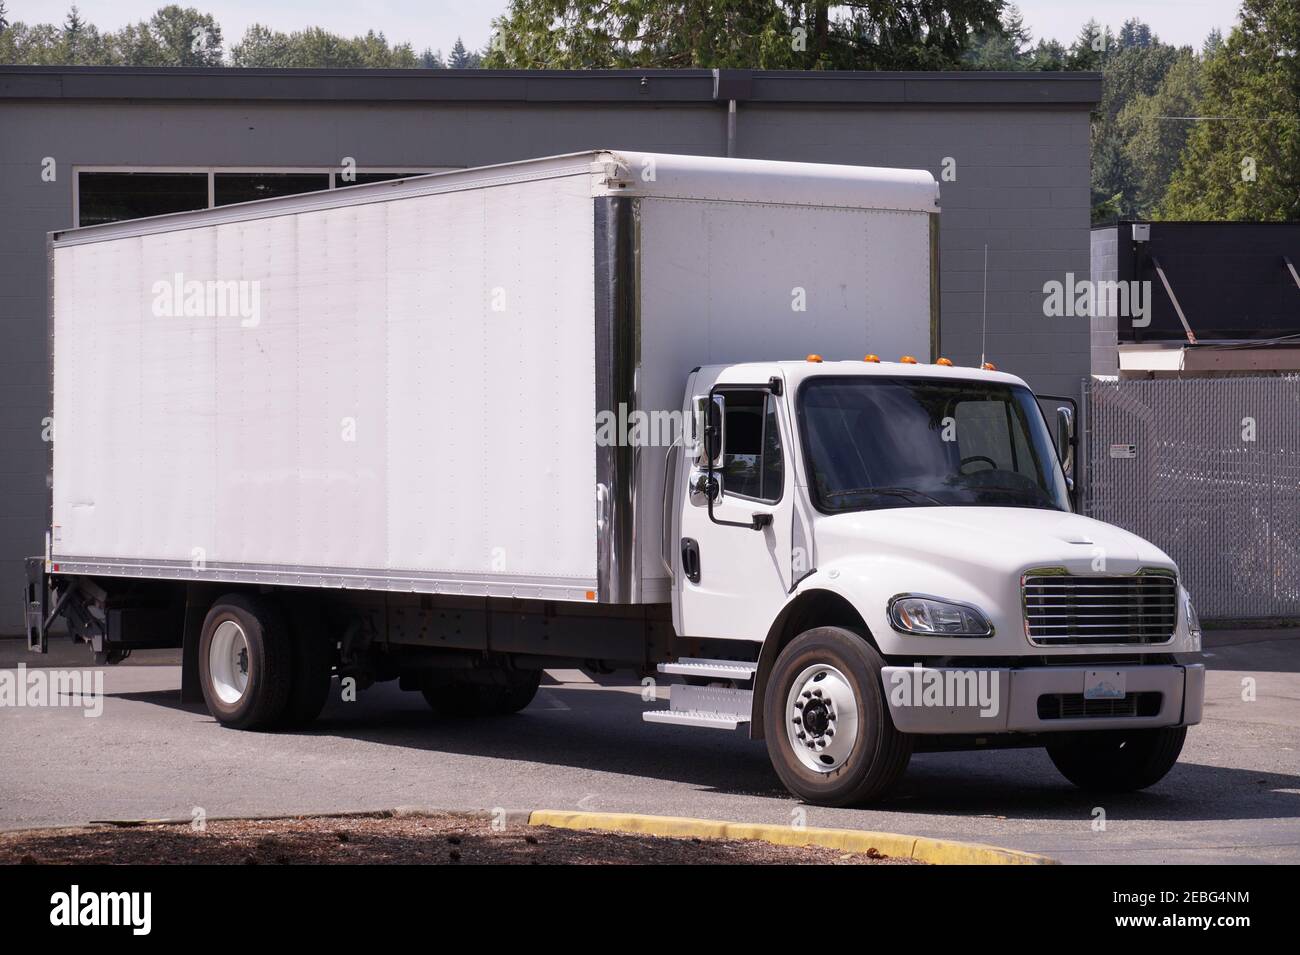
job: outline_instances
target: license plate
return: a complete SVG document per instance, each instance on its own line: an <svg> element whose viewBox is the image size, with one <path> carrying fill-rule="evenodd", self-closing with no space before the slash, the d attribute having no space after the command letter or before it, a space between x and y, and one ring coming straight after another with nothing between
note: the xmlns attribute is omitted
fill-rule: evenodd
<svg viewBox="0 0 1300 955"><path fill-rule="evenodd" d="M1119 670L1089 670L1085 672L1083 695L1085 700L1123 700L1126 695L1126 672Z"/></svg>

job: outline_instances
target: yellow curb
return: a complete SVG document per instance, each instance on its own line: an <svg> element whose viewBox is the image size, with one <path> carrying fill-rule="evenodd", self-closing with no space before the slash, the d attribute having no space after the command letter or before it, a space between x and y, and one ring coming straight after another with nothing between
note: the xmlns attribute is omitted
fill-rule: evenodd
<svg viewBox="0 0 1300 955"><path fill-rule="evenodd" d="M814 846L859 853L874 849L886 856L908 858L933 864L1041 865L1059 863L1047 856L986 845L871 831L730 822L690 818L616 813L575 812L535 809L529 816L529 825L579 830L601 830L652 835L666 837L729 840L756 840L786 846Z"/></svg>

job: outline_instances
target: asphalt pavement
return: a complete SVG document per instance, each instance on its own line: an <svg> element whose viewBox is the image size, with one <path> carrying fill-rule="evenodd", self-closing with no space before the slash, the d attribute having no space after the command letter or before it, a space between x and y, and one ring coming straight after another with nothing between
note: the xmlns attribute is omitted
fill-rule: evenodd
<svg viewBox="0 0 1300 955"><path fill-rule="evenodd" d="M767 761L764 744L733 733L643 723L639 684L598 685L578 671L551 671L532 706L515 716L473 721L435 719L419 694L401 692L390 682L362 692L355 703L332 698L320 720L306 731L250 733L222 729L201 706L181 705L175 653L155 652L104 670L103 715L90 719L74 706L0 707L0 829L12 829L111 820L283 814L419 807L447 809L582 809L867 829L991 843L1050 855L1070 863L1300 863L1300 630L1244 630L1207 633L1207 695L1204 724L1191 729L1180 763L1165 780L1143 793L1098 799L1070 787L1040 750L916 755L896 796L881 805L855 810L802 806L783 789ZM64 644L47 658L28 656L20 641L0 641L0 669L26 663L90 669L87 652Z"/></svg>

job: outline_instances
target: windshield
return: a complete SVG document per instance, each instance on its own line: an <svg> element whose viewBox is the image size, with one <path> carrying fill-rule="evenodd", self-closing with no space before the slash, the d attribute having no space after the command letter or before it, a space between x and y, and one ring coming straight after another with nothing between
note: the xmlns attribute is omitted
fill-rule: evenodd
<svg viewBox="0 0 1300 955"><path fill-rule="evenodd" d="M863 377L814 378L800 389L798 409L814 502L820 510L831 512L910 506L1005 506L1069 510L1067 492L1050 437L1034 396L1027 388L1003 384L918 378Z"/></svg>

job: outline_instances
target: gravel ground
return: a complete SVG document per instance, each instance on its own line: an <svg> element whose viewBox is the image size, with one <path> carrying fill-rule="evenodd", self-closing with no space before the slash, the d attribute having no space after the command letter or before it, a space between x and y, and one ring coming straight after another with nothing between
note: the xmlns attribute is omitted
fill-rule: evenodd
<svg viewBox="0 0 1300 955"><path fill-rule="evenodd" d="M755 841L722 841L672 838L512 825L496 831L486 818L452 814L416 816L325 816L275 820L210 821L202 832L186 824L147 824L127 827L102 826L0 833L0 864L178 864L345 864L378 863L401 864L813 864L817 865L916 864L913 860L825 849L777 846Z"/></svg>

